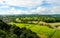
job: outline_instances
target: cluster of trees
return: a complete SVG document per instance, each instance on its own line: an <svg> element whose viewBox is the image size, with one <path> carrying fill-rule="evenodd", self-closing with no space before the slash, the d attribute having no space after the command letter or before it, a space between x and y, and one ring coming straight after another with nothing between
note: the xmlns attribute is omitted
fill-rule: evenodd
<svg viewBox="0 0 60 38"><path fill-rule="evenodd" d="M60 22L60 17L59 16L55 17L54 18L54 14L53 16L47 15L16 15L18 16L13 15L11 16L2 16L4 17L0 16L3 21L7 22L19 22L20 21L21 22L25 22L23 23L30 21L41 21L50 23L51 22ZM16 20L18 18L20 19L17 21Z"/></svg>
<svg viewBox="0 0 60 38"><path fill-rule="evenodd" d="M32 22L32 21L37 21L40 22L40 21L47 22L47 23L50 23L50 22L56 22L55 18L52 18L52 17L50 18L50 17L43 17L43 16L42 17L21 17L21 18L18 18L18 20L16 20L15 22L19 22L19 21L24 23ZM17 19L17 18L16 18Z"/></svg>
<svg viewBox="0 0 60 38"><path fill-rule="evenodd" d="M17 26L13 25L9 25L5 23L1 20L0 21L0 38L40 38L36 33L31 31L30 29L29 29L24 28L26 27L20 28Z"/></svg>

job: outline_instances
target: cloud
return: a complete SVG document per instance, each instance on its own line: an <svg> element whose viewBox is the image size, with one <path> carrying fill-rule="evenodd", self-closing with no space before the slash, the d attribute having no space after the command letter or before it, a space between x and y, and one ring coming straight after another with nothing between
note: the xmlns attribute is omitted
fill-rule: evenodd
<svg viewBox="0 0 60 38"><path fill-rule="evenodd" d="M41 5L43 0L5 0L5 4L15 6L26 7L30 8L31 7L37 6Z"/></svg>
<svg viewBox="0 0 60 38"><path fill-rule="evenodd" d="M21 10L17 10L13 8L8 11L8 13L12 14L45 14L46 10L47 11L49 10L47 8L39 7L37 9L28 11ZM43 12L44 13L42 13L42 12Z"/></svg>
<svg viewBox="0 0 60 38"><path fill-rule="evenodd" d="M4 12L0 11L0 14L60 14L60 8L58 7L53 7L49 9L45 7L37 7L36 9L28 11L27 10L23 11L25 10L17 10L14 8L12 8L6 12Z"/></svg>
<svg viewBox="0 0 60 38"><path fill-rule="evenodd" d="M32 13L41 14L51 14L51 10L45 7L39 7L36 9L31 11Z"/></svg>
<svg viewBox="0 0 60 38"><path fill-rule="evenodd" d="M0 0L0 4L3 4L3 0Z"/></svg>
<svg viewBox="0 0 60 38"><path fill-rule="evenodd" d="M46 0L46 3L48 3L54 6L55 5L56 7L56 5L60 6L60 0Z"/></svg>
<svg viewBox="0 0 60 38"><path fill-rule="evenodd" d="M50 13L48 8L39 7L33 10L27 11L21 10L17 10L13 8L8 11L9 14L47 14L45 13L49 14Z"/></svg>
<svg viewBox="0 0 60 38"><path fill-rule="evenodd" d="M9 6L3 5L1 6L0 7L0 12L6 12L10 9L12 8Z"/></svg>
<svg viewBox="0 0 60 38"><path fill-rule="evenodd" d="M0 8L9 8L9 6L0 6Z"/></svg>
<svg viewBox="0 0 60 38"><path fill-rule="evenodd" d="M0 5L1 3L0 8L0 14L60 14L60 0L0 0ZM43 4L43 5L42 6L42 4ZM12 6L13 6L13 7L12 8ZM16 6L16 7L15 8L15 6ZM23 8L20 8L21 7ZM34 10L34 8L35 8L35 9Z"/></svg>
<svg viewBox="0 0 60 38"><path fill-rule="evenodd" d="M39 7L36 9L31 11L31 13L36 14L60 14L60 7L54 6L56 7L49 8L43 7Z"/></svg>
<svg viewBox="0 0 60 38"><path fill-rule="evenodd" d="M51 11L54 15L55 14L60 14L60 7L58 6L54 7L51 9Z"/></svg>
<svg viewBox="0 0 60 38"><path fill-rule="evenodd" d="M28 11L20 10L16 10L15 8L11 8L7 13L12 14L29 14Z"/></svg>

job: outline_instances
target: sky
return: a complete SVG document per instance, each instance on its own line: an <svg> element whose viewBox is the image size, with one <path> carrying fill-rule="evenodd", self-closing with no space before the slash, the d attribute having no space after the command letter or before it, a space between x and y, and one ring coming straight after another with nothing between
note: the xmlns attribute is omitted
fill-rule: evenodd
<svg viewBox="0 0 60 38"><path fill-rule="evenodd" d="M0 0L0 14L6 15L5 14L7 15L10 14L60 14L60 0Z"/></svg>

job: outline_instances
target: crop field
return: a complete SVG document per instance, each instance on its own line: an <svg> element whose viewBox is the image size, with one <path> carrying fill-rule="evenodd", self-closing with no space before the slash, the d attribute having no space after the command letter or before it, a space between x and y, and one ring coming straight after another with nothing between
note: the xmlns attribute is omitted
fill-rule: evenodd
<svg viewBox="0 0 60 38"><path fill-rule="evenodd" d="M60 38L59 34L60 36L60 31L50 28L46 26L43 26L35 24L31 24L19 23L8 23L13 25L14 24L19 27L22 28L23 27L27 27L25 28L30 29L34 32L35 32L39 35L41 36L39 37L46 38L58 38L56 37Z"/></svg>

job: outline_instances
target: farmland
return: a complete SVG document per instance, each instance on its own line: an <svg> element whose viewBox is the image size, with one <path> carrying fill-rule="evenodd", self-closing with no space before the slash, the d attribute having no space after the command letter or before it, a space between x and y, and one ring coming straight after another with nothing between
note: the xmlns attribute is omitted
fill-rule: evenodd
<svg viewBox="0 0 60 38"><path fill-rule="evenodd" d="M30 29L31 31L36 33L40 38L60 38L59 34L60 36L60 16L58 15L59 16L55 15L12 15L10 16L0 16L1 17L0 20L1 18L3 22L4 20L4 24L5 23L12 26L16 26L22 29L23 28L25 27L26 29ZM11 28L12 28L12 27L11 26Z"/></svg>
<svg viewBox="0 0 60 38"><path fill-rule="evenodd" d="M59 37L60 38L59 34L60 36L60 31L55 29L50 28L46 26L43 26L35 24L30 24L20 23L9 23L13 25L14 24L17 26L19 26L21 28L26 27L27 29L31 29L32 31L37 33L39 35L45 35L40 37L48 38L55 38ZM54 23L51 24L53 24L54 26ZM56 32L55 33L55 31L56 31ZM54 37L54 36L55 36L56 37ZM56 23L57 24L56 22L55 25Z"/></svg>

